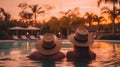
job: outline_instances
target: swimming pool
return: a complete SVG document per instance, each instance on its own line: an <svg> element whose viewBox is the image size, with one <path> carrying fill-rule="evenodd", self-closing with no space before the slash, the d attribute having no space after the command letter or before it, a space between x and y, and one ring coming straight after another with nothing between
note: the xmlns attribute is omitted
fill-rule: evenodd
<svg viewBox="0 0 120 67"><path fill-rule="evenodd" d="M37 50L35 48L36 41L14 41L0 42L0 67L120 67L120 41L108 40L95 40L94 44L91 47L91 48L96 54L97 55L96 60L95 60L88 64L88 63L72 62L66 60L66 59L65 57L62 61L58 61L54 62L52 61L48 62L50 61L45 62L35 61L30 60L27 58L25 57L29 54ZM66 54L67 50L68 51L73 49L70 47L72 47L71 43L67 42L63 42L63 48L60 50Z"/></svg>

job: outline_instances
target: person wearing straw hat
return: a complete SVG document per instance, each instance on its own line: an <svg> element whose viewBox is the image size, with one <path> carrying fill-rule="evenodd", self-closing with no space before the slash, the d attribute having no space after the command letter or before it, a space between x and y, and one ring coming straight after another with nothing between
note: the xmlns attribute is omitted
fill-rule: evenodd
<svg viewBox="0 0 120 67"><path fill-rule="evenodd" d="M96 58L96 54L90 50L90 44L91 46L94 42L94 41L93 37L89 34L88 30L87 30L84 28L77 28L77 29L74 34L72 34L68 36L68 40L73 43L73 49L74 47L73 51L68 51L67 54L67 59L70 60L79 60L83 61L95 59Z"/></svg>
<svg viewBox="0 0 120 67"><path fill-rule="evenodd" d="M49 33L46 33L43 38L42 40L38 40L36 46L37 51L34 52L27 57L30 58L32 60L60 60L64 58L65 57L64 53L60 52L59 50L61 49L62 45L61 41L57 40L57 38L54 38L53 34Z"/></svg>

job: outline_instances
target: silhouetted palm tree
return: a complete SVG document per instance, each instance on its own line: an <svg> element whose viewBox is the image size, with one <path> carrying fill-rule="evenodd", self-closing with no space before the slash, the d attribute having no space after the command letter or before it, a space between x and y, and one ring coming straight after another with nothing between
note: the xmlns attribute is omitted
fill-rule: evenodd
<svg viewBox="0 0 120 67"><path fill-rule="evenodd" d="M94 15L91 13L86 12L84 16L86 16L86 20L85 23L86 21L89 25L90 27L92 25L93 17Z"/></svg>
<svg viewBox="0 0 120 67"><path fill-rule="evenodd" d="M77 17L81 14L79 12L79 8L77 7L71 10L70 8L67 12L65 12L61 11L60 13L65 15L61 18L60 22L61 20L61 26L65 28L66 30L67 28L66 32L67 30L67 37L69 35L70 31L72 28L73 27L75 27L71 24L74 24L73 20L74 22L76 18L77 20ZM79 25L81 24L76 24ZM74 20L73 19L74 17ZM77 21L77 23L78 23L78 22Z"/></svg>
<svg viewBox="0 0 120 67"><path fill-rule="evenodd" d="M61 28L66 30L66 34L68 37L71 27L70 22L70 18L65 16L64 15L61 19L60 17L60 26Z"/></svg>
<svg viewBox="0 0 120 67"><path fill-rule="evenodd" d="M24 2L22 3L21 3L17 6L22 9L23 12L26 8L27 10L28 4Z"/></svg>
<svg viewBox="0 0 120 67"><path fill-rule="evenodd" d="M113 7L112 10L113 8L112 13L112 32L115 33L115 19L116 15L115 17L116 11L116 4L119 4L120 2L120 0L98 0L98 5L99 7L101 3L104 2L105 4L108 3L112 3L113 5Z"/></svg>
<svg viewBox="0 0 120 67"><path fill-rule="evenodd" d="M19 13L20 18L21 16L22 21L26 22L30 22L30 19L32 19L32 15L34 14L24 11L23 11Z"/></svg>
<svg viewBox="0 0 120 67"><path fill-rule="evenodd" d="M50 17L52 18L48 21L49 23L50 30L57 35L58 33L59 31L60 33L60 24L59 19L55 17Z"/></svg>
<svg viewBox="0 0 120 67"><path fill-rule="evenodd" d="M30 25L33 25L37 23L37 16L40 14L45 12L46 11L41 8L43 7L39 7L37 4L29 5L26 3L21 3L17 6L19 7L23 10L19 13L19 15L22 19L26 19L24 20L30 23Z"/></svg>
<svg viewBox="0 0 120 67"><path fill-rule="evenodd" d="M44 10L40 10L43 8L41 7L39 7L39 6L35 4L36 5L30 5L29 7L31 10L34 17L35 24L37 21L36 22L37 14L44 13Z"/></svg>
<svg viewBox="0 0 120 67"><path fill-rule="evenodd" d="M2 8L0 8L0 14L1 12L4 16L4 20L6 21L10 20L11 15L9 13L5 12L6 11Z"/></svg>
<svg viewBox="0 0 120 67"><path fill-rule="evenodd" d="M99 16L95 15L93 17L93 21L96 21L98 24L98 33L100 30L100 22L106 21L106 20L103 16Z"/></svg>

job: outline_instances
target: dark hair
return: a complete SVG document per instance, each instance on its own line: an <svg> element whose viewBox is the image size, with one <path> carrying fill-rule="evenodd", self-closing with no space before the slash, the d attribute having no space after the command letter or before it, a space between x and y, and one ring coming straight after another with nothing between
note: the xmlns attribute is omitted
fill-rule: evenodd
<svg viewBox="0 0 120 67"><path fill-rule="evenodd" d="M74 50L77 54L78 55L81 57L85 57L90 58L91 56L92 51L91 51L89 46L79 47L81 46L74 46Z"/></svg>

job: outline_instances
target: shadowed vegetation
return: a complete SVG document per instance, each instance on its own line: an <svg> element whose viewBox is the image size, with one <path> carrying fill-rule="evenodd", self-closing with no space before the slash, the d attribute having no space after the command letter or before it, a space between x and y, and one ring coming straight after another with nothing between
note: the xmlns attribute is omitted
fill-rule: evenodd
<svg viewBox="0 0 120 67"><path fill-rule="evenodd" d="M36 4L28 5L30 4L24 3L20 3L18 6L18 8L22 8L19 10L21 10L18 15L21 18L19 19L12 19L11 21L11 14L7 13L3 8L0 8L0 39L11 39L11 35L13 35L15 31L13 31L9 30L10 27L19 26L24 27L28 27L29 25L34 26L40 28L39 32L38 30L39 35L42 35L46 33L52 33L58 36L59 37L63 38L67 38L68 35L74 32L75 32L76 28L81 27L97 27L98 29L98 30L93 32L97 33L96 32L102 33L100 32L103 31L109 33L115 33L119 34L120 32L120 9L115 6L114 7L111 11L111 9L107 7L103 7L101 10L101 13L104 14L109 14L108 16L111 18L112 24L105 24L109 21L103 16L99 16L93 13L86 12L83 17L82 15L81 17L80 10L78 7L71 9L70 9L66 11L59 11L60 17L58 17L52 16L48 21L44 20L40 20L42 19L38 16L44 17L45 14L49 13L49 11L54 9L56 8L49 5L44 6L40 6ZM119 2L118 1L116 0L115 3L111 1L114 1L112 0L99 0L98 3L99 7L102 2L108 3L107 2L107 1L111 2L113 5ZM26 31L21 31L19 34L19 36L22 35L26 35ZM115 23L115 21L116 19L118 23ZM37 35L35 32L34 35ZM105 22L104 24L101 22ZM96 25L93 23L97 23ZM112 36L114 37L113 35L109 35ZM115 36L116 37L116 34Z"/></svg>

